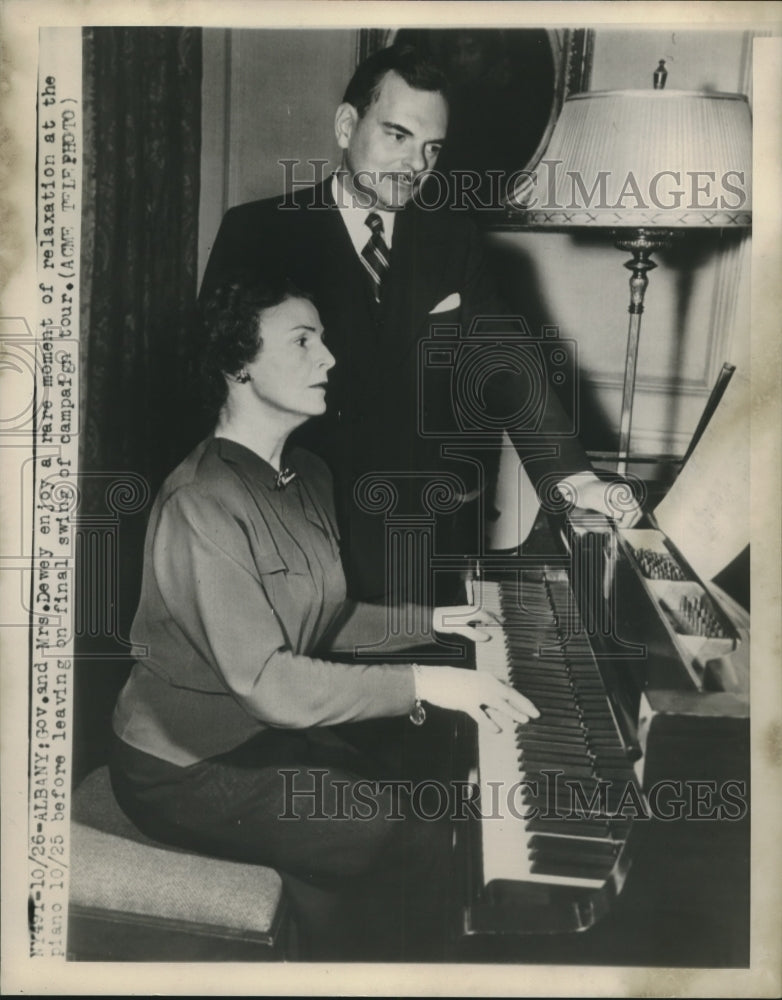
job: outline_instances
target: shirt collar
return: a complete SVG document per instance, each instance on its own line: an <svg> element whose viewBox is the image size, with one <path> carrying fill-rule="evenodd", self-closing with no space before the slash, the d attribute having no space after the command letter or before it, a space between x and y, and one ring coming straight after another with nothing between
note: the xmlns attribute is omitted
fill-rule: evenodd
<svg viewBox="0 0 782 1000"><path fill-rule="evenodd" d="M225 461L238 466L268 490L273 491L283 488L279 484L280 473L265 460L252 450L237 442L227 438L214 437L214 445L220 457ZM288 458L287 453L282 460L281 472L291 471L295 472L294 468L284 460Z"/></svg>
<svg viewBox="0 0 782 1000"><path fill-rule="evenodd" d="M366 220L370 212L375 212L383 219L384 229L384 240L389 249L392 245L395 217L396 213L376 208L369 209L354 205L350 196L339 181L338 174L333 173L331 183L332 194L356 252L359 256L371 235Z"/></svg>
<svg viewBox="0 0 782 1000"><path fill-rule="evenodd" d="M262 486L266 493L278 496L277 503L285 505L288 497L296 497L302 505L306 518L317 526L329 537L335 557L339 558L337 532L323 506L323 501L315 502L311 485L306 484L306 476L300 479L295 463L297 454L304 464L305 451L294 446L289 454L284 450L281 472L289 471L295 474L285 485L279 482L280 473L256 453L242 444L227 438L213 437L210 442L222 460L236 467L237 473L247 486ZM287 490L291 483L295 485L295 490ZM287 460L292 457L293 463Z"/></svg>

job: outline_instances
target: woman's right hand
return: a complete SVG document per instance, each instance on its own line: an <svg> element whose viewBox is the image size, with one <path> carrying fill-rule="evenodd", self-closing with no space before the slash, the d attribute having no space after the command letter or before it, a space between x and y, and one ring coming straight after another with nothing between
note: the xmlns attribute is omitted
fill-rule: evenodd
<svg viewBox="0 0 782 1000"><path fill-rule="evenodd" d="M503 731L503 723L524 724L532 718L538 718L540 713L531 701L508 684L486 673L467 669L443 666L417 666L416 694L421 700L442 708L464 712L469 715L480 725L489 727L494 731Z"/></svg>

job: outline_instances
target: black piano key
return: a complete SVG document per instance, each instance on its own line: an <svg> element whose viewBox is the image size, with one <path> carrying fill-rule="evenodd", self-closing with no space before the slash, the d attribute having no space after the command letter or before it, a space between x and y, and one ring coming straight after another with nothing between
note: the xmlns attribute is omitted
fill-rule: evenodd
<svg viewBox="0 0 782 1000"><path fill-rule="evenodd" d="M575 702L576 694L572 689L565 685L559 686L534 682L530 682L516 676L511 672L510 677L515 687L519 690L524 692L528 692L530 698L537 696L564 699L571 703Z"/></svg>
<svg viewBox="0 0 782 1000"><path fill-rule="evenodd" d="M532 725L542 732L552 730L575 729L588 734L588 729L583 723L576 709L571 712L552 711L544 713L524 725Z"/></svg>
<svg viewBox="0 0 782 1000"><path fill-rule="evenodd" d="M576 747L588 748L589 744L585 732L577 730L569 730L565 728L541 729L537 727L529 732L524 731L525 727L520 727L516 737L517 746L527 745L534 742L545 744L550 741L566 744Z"/></svg>
<svg viewBox="0 0 782 1000"><path fill-rule="evenodd" d="M580 759L593 759L593 752L586 741L582 739L558 739L556 735L551 734L546 738L537 737L533 734L520 733L515 741L518 749L526 753L531 757L535 755L544 755L556 758L560 755L576 756Z"/></svg>
<svg viewBox="0 0 782 1000"><path fill-rule="evenodd" d="M517 739L516 746L518 751L527 755L527 759L533 759L536 755L548 757L557 758L561 755L576 757L581 760L593 761L595 759L592 752L584 741L574 740L547 740Z"/></svg>
<svg viewBox="0 0 782 1000"><path fill-rule="evenodd" d="M583 862L579 863L570 862L563 860L541 859L535 858L530 865L530 871L535 874L572 878L577 877L598 880L606 880L610 874L613 867L613 863L604 862L592 863Z"/></svg>
<svg viewBox="0 0 782 1000"><path fill-rule="evenodd" d="M557 676L550 673L531 670L526 666L515 662L509 669L509 674L518 678L520 683L533 684L545 688L550 688L571 690L575 689L568 676L564 674Z"/></svg>
<svg viewBox="0 0 782 1000"><path fill-rule="evenodd" d="M566 818L552 819L536 817L525 821L525 829L531 832L548 833L567 833L573 836L589 837L605 839L612 838L613 832L611 822L604 819L570 819Z"/></svg>
<svg viewBox="0 0 782 1000"><path fill-rule="evenodd" d="M603 747L588 740L590 748L594 755L595 759L605 765L620 768L624 766L629 773L633 773L625 751L621 748Z"/></svg>
<svg viewBox="0 0 782 1000"><path fill-rule="evenodd" d="M522 687L519 690L535 704L542 716L551 717L555 719L566 717L578 716L578 705L574 700L531 692Z"/></svg>
<svg viewBox="0 0 782 1000"><path fill-rule="evenodd" d="M533 834L528 843L528 848L531 857L543 857L569 859L576 861L583 859L596 862L614 859L619 852L620 845L612 841L563 835Z"/></svg>
<svg viewBox="0 0 782 1000"><path fill-rule="evenodd" d="M577 716L553 716L546 714L532 720L520 727L520 731L545 734L550 733L569 732L583 734L587 732Z"/></svg>
<svg viewBox="0 0 782 1000"><path fill-rule="evenodd" d="M589 735L588 729L579 717L577 712L565 714L544 713L525 724L527 731L545 733L563 731L576 731L581 734Z"/></svg>
<svg viewBox="0 0 782 1000"><path fill-rule="evenodd" d="M595 790L584 786L589 779L575 779L581 793L581 799L577 798L575 792L563 785L559 786L555 789L525 772L525 779L530 782L537 782L537 789L532 789L528 786L522 788L521 798L527 808L536 808L543 814L555 814L559 816L577 815L582 816L588 814L584 811L589 809L589 815L602 815L607 814L612 817L616 816L616 810L622 803L622 791L610 788L595 796ZM569 780L563 776L562 781ZM621 821L621 817L616 818Z"/></svg>
<svg viewBox="0 0 782 1000"><path fill-rule="evenodd" d="M593 752L583 734L576 731L561 730L557 731L534 731L530 733L524 733L521 726L514 741L518 749L526 747L536 747L544 749L551 743L569 747L574 751L584 754L589 754Z"/></svg>
<svg viewBox="0 0 782 1000"><path fill-rule="evenodd" d="M576 704L533 695L529 695L530 700L536 705L540 713L539 718L547 720L553 726L563 727L566 720L581 721L582 717ZM578 728L583 729L580 725Z"/></svg>
<svg viewBox="0 0 782 1000"><path fill-rule="evenodd" d="M562 647L560 629L555 625L528 620L510 623L505 632L507 641L537 652L553 652L558 655Z"/></svg>
<svg viewBox="0 0 782 1000"><path fill-rule="evenodd" d="M626 767L614 767L607 765L601 770L601 777L613 782L618 782L625 786L633 782L633 778L634 772L630 769ZM637 797L641 798L640 791Z"/></svg>
<svg viewBox="0 0 782 1000"><path fill-rule="evenodd" d="M615 768L621 771L629 777L634 773L626 754L620 747L602 747L598 744L588 741L589 748L594 755L595 760L599 760L604 767L610 767Z"/></svg>
<svg viewBox="0 0 782 1000"><path fill-rule="evenodd" d="M535 650L559 651L562 647L560 632L557 627L528 620L512 622L508 622L506 617L504 634L506 641Z"/></svg>
<svg viewBox="0 0 782 1000"><path fill-rule="evenodd" d="M588 843L587 839L578 840L574 838L559 838L554 836L546 838L551 841L561 840L572 845L571 849L552 850L548 847L529 850L530 867L532 872L552 874L568 874L572 876L591 878L607 877L616 862L616 854L599 852L591 853L574 845ZM594 840L590 843L600 844L605 842Z"/></svg>
<svg viewBox="0 0 782 1000"><path fill-rule="evenodd" d="M566 686L560 687L535 683L531 683L522 679L518 679L511 674L511 680L514 687L521 692L527 693L530 698L538 697L543 698L552 698L566 701L571 704L575 704L578 701L576 692Z"/></svg>
<svg viewBox="0 0 782 1000"><path fill-rule="evenodd" d="M590 728L589 728L590 741L596 746L602 747L607 750L613 749L620 751L625 752L624 748L615 730L609 731L603 729L599 730Z"/></svg>
<svg viewBox="0 0 782 1000"><path fill-rule="evenodd" d="M583 872L584 877L595 877L595 872L599 877L603 874L608 875L616 861L615 855L601 852L590 853L576 849L571 850L551 851L547 848L529 852L529 858L532 863L531 867L533 871L553 870L562 865L572 866L573 872ZM567 843L569 838L560 838L552 837L551 840L562 840ZM592 840L593 844L602 844L602 841ZM582 845L587 841L581 840Z"/></svg>
<svg viewBox="0 0 782 1000"><path fill-rule="evenodd" d="M634 773L628 765L626 761L614 761L605 759L593 751L590 756L595 768L597 774L602 778L612 782L619 780L628 781L634 777Z"/></svg>
<svg viewBox="0 0 782 1000"><path fill-rule="evenodd" d="M597 719L590 717L588 726L590 733L599 734L615 734L615 728L612 722L607 720Z"/></svg>
<svg viewBox="0 0 782 1000"><path fill-rule="evenodd" d="M563 744L550 746L531 744L527 745L521 744L518 748L519 759L522 760L525 770L541 771L546 770L556 770L567 773L569 764L592 767L592 759L587 749L571 744ZM591 769L588 776L593 776Z"/></svg>
<svg viewBox="0 0 782 1000"><path fill-rule="evenodd" d="M561 710L561 707L552 707L547 711L543 712L536 718L530 720L525 726L534 724L534 728L528 731L544 733L563 731L576 731L587 734L589 730L583 725L577 709L569 712Z"/></svg>
<svg viewBox="0 0 782 1000"><path fill-rule="evenodd" d="M559 738L564 734L554 733L529 733L519 732L515 741L517 748L530 753L537 753L554 755L563 754L577 755L583 758L593 759L593 752L585 739L577 734L568 739L566 733L563 738Z"/></svg>
<svg viewBox="0 0 782 1000"><path fill-rule="evenodd" d="M572 808L569 802L547 802L544 798L540 802L528 801L524 797L523 802L524 812L521 818L531 831L545 833L566 833L570 835L588 835L582 831L597 831L592 835L610 837L619 840L625 839L629 832L631 821L625 818L617 819L612 811L579 812Z"/></svg>
<svg viewBox="0 0 782 1000"><path fill-rule="evenodd" d="M590 765L580 765L576 763L559 764L555 761L538 761L524 760L524 773L528 780L535 780L542 781L546 778L540 773L544 770L565 772L561 775L560 780L587 778L594 778L594 773Z"/></svg>
<svg viewBox="0 0 782 1000"><path fill-rule="evenodd" d="M595 721L588 713L583 713L583 715L591 744L597 747L602 747L606 749L620 749L622 744L618 742L614 728L607 723L600 720Z"/></svg>
<svg viewBox="0 0 782 1000"><path fill-rule="evenodd" d="M582 739L555 738L542 740L522 737L516 739L516 748L520 752L548 754L567 753L578 756L583 759L593 760L593 755L587 743Z"/></svg>
<svg viewBox="0 0 782 1000"><path fill-rule="evenodd" d="M616 766L624 765L630 768L630 760L624 748L613 743L602 742L593 738L592 734L588 734L588 744L595 755L601 757L608 762L612 762Z"/></svg>
<svg viewBox="0 0 782 1000"><path fill-rule="evenodd" d="M607 700L603 695L598 696L579 691L579 699L583 705L592 708L597 713L606 715L607 717L611 717L610 709Z"/></svg>
<svg viewBox="0 0 782 1000"><path fill-rule="evenodd" d="M606 700L605 690L601 682L589 681L581 679L573 679L572 684L573 688L581 694L589 694Z"/></svg>
<svg viewBox="0 0 782 1000"><path fill-rule="evenodd" d="M523 750L518 759L525 774L529 770L557 769L563 772L563 779L577 779L581 777L594 777L594 768L591 761L583 756L569 755L562 753L525 753Z"/></svg>
<svg viewBox="0 0 782 1000"><path fill-rule="evenodd" d="M558 678L532 671L515 663L508 669L508 675L516 684L534 686L549 690L572 691L577 690L566 675Z"/></svg>
<svg viewBox="0 0 782 1000"><path fill-rule="evenodd" d="M538 633L533 636L518 633L506 635L506 648L518 653L532 664L538 664L543 669L562 670L566 663L566 656L559 644L558 638L555 633L549 637Z"/></svg>
<svg viewBox="0 0 782 1000"><path fill-rule="evenodd" d="M531 680L535 679L566 682L569 678L566 663L553 664L548 662L541 662L537 654L511 648L507 653L509 663L512 669Z"/></svg>
<svg viewBox="0 0 782 1000"><path fill-rule="evenodd" d="M615 727L612 718L599 712L594 711L580 702L579 706L583 716L587 719L590 730L595 732L602 739L615 738Z"/></svg>
<svg viewBox="0 0 782 1000"><path fill-rule="evenodd" d="M590 746L588 733L581 726L572 726L552 720L545 725L538 725L532 726L532 722L517 726L515 740L518 745L526 739L539 739L543 741L551 740Z"/></svg>
<svg viewBox="0 0 782 1000"><path fill-rule="evenodd" d="M557 769L562 775L561 780L579 781L583 778L590 778L594 776L594 770L589 762L552 757L531 758L533 759L521 757L519 763L525 776L532 771Z"/></svg>

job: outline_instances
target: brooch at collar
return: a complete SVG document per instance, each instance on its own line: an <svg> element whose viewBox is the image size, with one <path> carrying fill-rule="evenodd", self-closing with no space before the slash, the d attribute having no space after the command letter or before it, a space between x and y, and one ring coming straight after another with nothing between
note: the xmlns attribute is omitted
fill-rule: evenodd
<svg viewBox="0 0 782 1000"><path fill-rule="evenodd" d="M292 480L296 478L297 474L295 471L288 467L287 467L280 470L277 474L275 482L275 489L282 489L288 485Z"/></svg>

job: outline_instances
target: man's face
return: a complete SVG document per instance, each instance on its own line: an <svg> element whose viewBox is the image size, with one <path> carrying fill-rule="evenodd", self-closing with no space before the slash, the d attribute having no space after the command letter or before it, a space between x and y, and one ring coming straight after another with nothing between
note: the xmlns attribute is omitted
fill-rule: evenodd
<svg viewBox="0 0 782 1000"><path fill-rule="evenodd" d="M338 108L335 123L338 142L344 153L344 164L348 172L345 185L349 193L357 193L361 206L392 210L401 209L409 201L422 174L434 167L446 133L448 114L447 104L442 94L410 88L396 72L389 71L384 78L377 98L360 119L353 105L343 104Z"/></svg>

